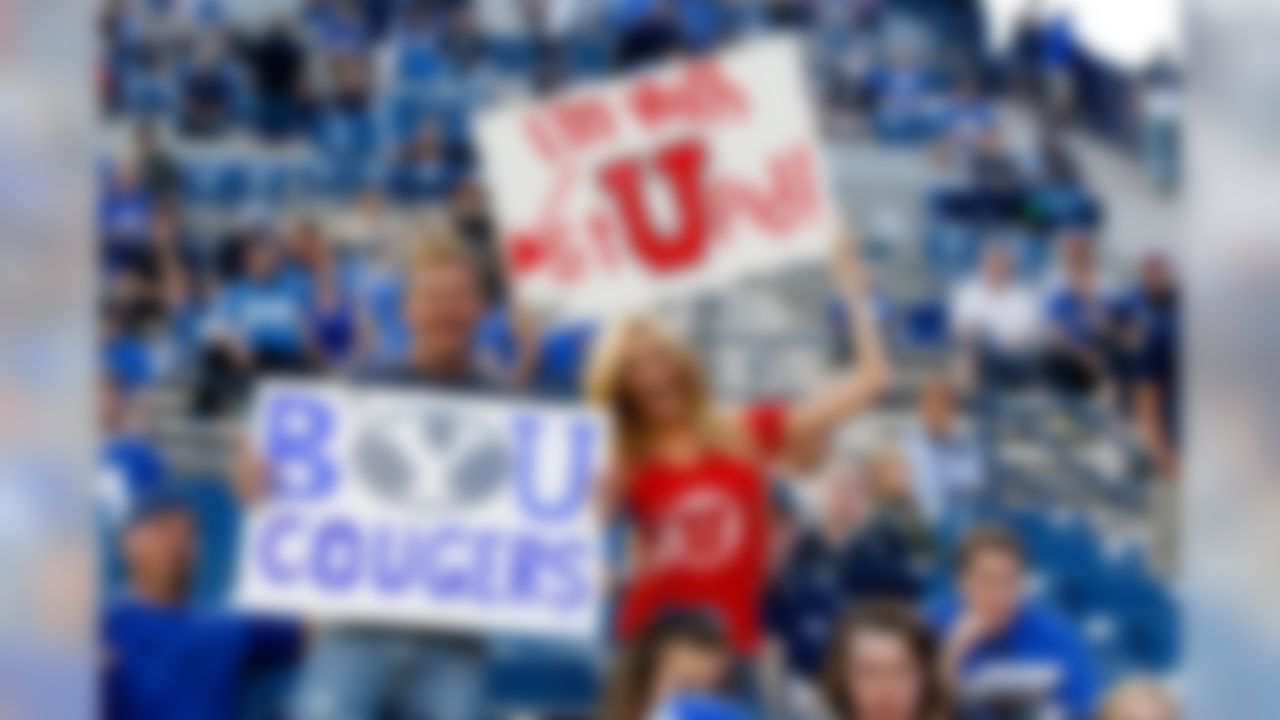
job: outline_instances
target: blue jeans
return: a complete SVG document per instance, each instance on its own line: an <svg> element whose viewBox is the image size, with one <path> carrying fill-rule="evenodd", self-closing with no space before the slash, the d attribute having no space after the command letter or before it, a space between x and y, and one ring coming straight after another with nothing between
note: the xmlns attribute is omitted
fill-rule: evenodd
<svg viewBox="0 0 1280 720"><path fill-rule="evenodd" d="M370 628L342 628L322 632L313 644L304 667L291 716L300 720L360 720L388 717L418 720L473 720L481 717L487 664L484 646L478 639Z"/></svg>

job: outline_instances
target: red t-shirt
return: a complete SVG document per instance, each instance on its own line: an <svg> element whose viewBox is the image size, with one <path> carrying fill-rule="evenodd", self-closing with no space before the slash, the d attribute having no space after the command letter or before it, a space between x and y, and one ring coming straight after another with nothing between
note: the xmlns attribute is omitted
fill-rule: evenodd
<svg viewBox="0 0 1280 720"><path fill-rule="evenodd" d="M673 463L654 459L631 468L623 503L639 539L639 568L623 595L618 631L625 640L637 635L667 608L704 608L720 614L736 650L749 655L756 650L761 634L761 600L765 585L770 509L767 469L764 463L723 450L714 450L691 462ZM742 418L761 457L769 458L781 447L786 408L772 404L751 407Z"/></svg>

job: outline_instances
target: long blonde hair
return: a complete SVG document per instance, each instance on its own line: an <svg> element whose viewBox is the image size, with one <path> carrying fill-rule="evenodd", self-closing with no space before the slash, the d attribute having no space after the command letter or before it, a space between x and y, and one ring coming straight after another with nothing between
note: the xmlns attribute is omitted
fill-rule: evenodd
<svg viewBox="0 0 1280 720"><path fill-rule="evenodd" d="M586 388L589 401L609 414L613 424L614 441L613 456L615 464L624 466L646 453L651 429L647 427L634 398L629 397L624 387L623 377L628 354L634 342L641 338L653 340L668 353L676 365L689 402L691 426L699 433L699 440L710 446L732 445L733 437L730 426L716 406L701 360L695 350L675 333L652 316L637 313L618 321L596 342L587 371Z"/></svg>

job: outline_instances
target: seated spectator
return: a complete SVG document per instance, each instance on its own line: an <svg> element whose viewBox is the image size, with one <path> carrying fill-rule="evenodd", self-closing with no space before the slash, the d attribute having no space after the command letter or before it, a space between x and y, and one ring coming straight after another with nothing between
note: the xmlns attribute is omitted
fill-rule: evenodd
<svg viewBox="0 0 1280 720"><path fill-rule="evenodd" d="M1002 134L994 129L982 135L969 162L970 206L967 210L978 222L995 225L1005 225L1022 221L1029 182L1022 166L1008 147Z"/></svg>
<svg viewBox="0 0 1280 720"><path fill-rule="evenodd" d="M908 465L910 491L915 509L927 523L935 527L943 520L946 513L973 505L982 489L985 469L981 450L976 437L961 426L957 413L955 392L946 379L932 378L921 390L917 406L917 417L906 433L904 452Z"/></svg>
<svg viewBox="0 0 1280 720"><path fill-rule="evenodd" d="M402 20L396 24L380 58L380 73L400 87L411 88L424 85L438 78L448 70L448 63L444 52L441 48L430 8L421 4L412 4L405 9Z"/></svg>
<svg viewBox="0 0 1280 720"><path fill-rule="evenodd" d="M155 204L153 195L145 185L137 164L133 158L122 158L112 163L105 180L98 204L98 226L102 243L105 271L109 274L118 271L145 271L152 267L154 259L149 240L151 218Z"/></svg>
<svg viewBox="0 0 1280 720"><path fill-rule="evenodd" d="M264 374L307 372L315 366L316 354L309 319L310 307L307 292L286 269L273 239L255 236L245 249L245 273L222 289L209 320L207 344L202 351L195 404L205 412L215 413L237 403L250 388L254 379Z"/></svg>
<svg viewBox="0 0 1280 720"><path fill-rule="evenodd" d="M446 153L439 125L433 122L425 122L417 133L399 152L393 162L390 172L390 192L400 202L440 202L446 199L459 179L457 168L451 163Z"/></svg>
<svg viewBox="0 0 1280 720"><path fill-rule="evenodd" d="M950 300L950 311L953 334L960 344L963 374L969 382L977 382L984 386L1005 387L1026 385L1034 376L1038 353L1044 329L1040 304L1034 292L1015 278L1012 258L1008 247L992 244L985 251L978 276L962 284Z"/></svg>
<svg viewBox="0 0 1280 720"><path fill-rule="evenodd" d="M636 0L631 2L621 2L616 5L612 20L619 33L616 54L616 61L619 68L628 69L640 67L671 56L684 48L684 44L675 2L668 0Z"/></svg>
<svg viewBox="0 0 1280 720"><path fill-rule="evenodd" d="M746 720L747 714L722 697L733 670L733 655L725 630L714 616L693 611L673 610L660 616L626 649L618 660L605 697L601 720Z"/></svg>
<svg viewBox="0 0 1280 720"><path fill-rule="evenodd" d="M884 65L872 71L867 80L869 93L874 109L874 121L878 138L885 141L916 142L930 139L938 129L939 115L939 98L936 92L935 80L913 53L899 50L893 53Z"/></svg>
<svg viewBox="0 0 1280 720"><path fill-rule="evenodd" d="M1123 682L1111 690L1101 704L1096 720L1178 720L1180 715L1175 700L1166 688L1152 680L1137 679Z"/></svg>
<svg viewBox="0 0 1280 720"><path fill-rule="evenodd" d="M824 694L834 720L945 720L950 717L946 688L938 674L937 644L930 630L910 608L889 603L877 602L860 606L846 614L839 629L830 636L829 651L823 673Z"/></svg>
<svg viewBox="0 0 1280 720"><path fill-rule="evenodd" d="M257 371L307 370L311 364L311 340L306 333L307 293L283 265L280 250L271 239L259 237L248 247L245 277L225 290L220 302L219 317L227 338L235 347L234 354Z"/></svg>
<svg viewBox="0 0 1280 720"><path fill-rule="evenodd" d="M1035 161L1037 181L1043 185L1054 188L1082 188L1085 184L1085 178L1078 161L1061 133L1051 127L1042 132L1037 148Z"/></svg>
<svg viewBox="0 0 1280 720"><path fill-rule="evenodd" d="M816 19L815 3L808 0L770 0L765 3L768 22L776 27L785 28L805 28L812 27Z"/></svg>
<svg viewBox="0 0 1280 720"><path fill-rule="evenodd" d="M305 298L308 310L308 334L313 340L317 359L327 367L340 366L352 359L357 350L357 315L355 301L356 270L354 265L345 261L321 234L318 223L310 217L303 217L296 222L290 232L287 271L297 291Z"/></svg>
<svg viewBox="0 0 1280 720"><path fill-rule="evenodd" d="M328 54L361 54L368 50L373 37L367 24L367 19L360 11L361 4L347 0L338 0L307 3L305 11L305 18L309 40L314 46Z"/></svg>
<svg viewBox="0 0 1280 720"><path fill-rule="evenodd" d="M942 136L939 145L939 154L947 163L965 167L976 152L986 135L997 130L997 116L992 104L982 93L978 80L973 77L967 77L959 83L943 110L941 121Z"/></svg>
<svg viewBox="0 0 1280 720"><path fill-rule="evenodd" d="M118 306L109 306L100 314L101 330L101 369L123 392L134 392L149 386L157 374L156 359L146 339L128 319L125 312Z"/></svg>
<svg viewBox="0 0 1280 720"><path fill-rule="evenodd" d="M287 17L273 18L264 31L246 41L242 51L255 97L254 122L259 135L269 139L281 139L291 137L305 128L307 121L306 55L304 45Z"/></svg>
<svg viewBox="0 0 1280 720"><path fill-rule="evenodd" d="M771 633L782 642L790 672L797 678L812 682L818 679L829 638L846 606L873 598L913 599L920 583L914 573L911 541L900 527L880 516L861 471L846 463L838 463L822 475L818 488L818 515L815 526L803 530L780 574L771 581L766 598L766 613Z"/></svg>
<svg viewBox="0 0 1280 720"><path fill-rule="evenodd" d="M149 197L161 202L171 201L181 189L182 178L181 169L172 153L161 143L156 124L149 122L138 124L134 136L134 154L142 184Z"/></svg>
<svg viewBox="0 0 1280 720"><path fill-rule="evenodd" d="M303 637L294 624L252 619L198 609L188 600L198 552L193 518L181 489L169 477L159 460L142 449L125 456L122 445L115 445L116 473L117 544L123 564L125 589L107 602L101 626L103 715L123 719L170 717L219 719L241 716L249 682L255 673L296 661Z"/></svg>
<svg viewBox="0 0 1280 720"><path fill-rule="evenodd" d="M179 126L185 135L196 138L209 138L219 136L234 124L240 96L238 69L226 52L220 37L204 37L197 43L193 58L181 76L181 102Z"/></svg>
<svg viewBox="0 0 1280 720"><path fill-rule="evenodd" d="M961 709L987 713L997 708L1019 718L1028 713L1059 712L1058 718L1089 719L1097 699L1098 687L1094 668L1083 639L1073 625L1044 605L1026 596L1026 558L1018 538L1000 527L984 527L971 532L961 547L958 560L958 594L938 599L926 611L937 632L945 639L942 668Z"/></svg>
<svg viewBox="0 0 1280 720"><path fill-rule="evenodd" d="M1098 274L1093 237L1074 232L1061 240L1061 253L1063 272L1063 284L1049 294L1046 310L1049 326L1045 355L1046 377L1051 386L1068 396L1083 397L1094 393L1112 378L1116 369L1116 349L1114 306L1106 296Z"/></svg>
<svg viewBox="0 0 1280 720"><path fill-rule="evenodd" d="M1180 375L1180 352L1181 334L1180 293L1168 260L1159 255L1151 255L1143 261L1138 291L1127 309L1131 326L1127 364L1131 376L1133 413L1140 437L1155 460L1160 473L1169 478L1177 478L1179 448L1182 435Z"/></svg>
<svg viewBox="0 0 1280 720"><path fill-rule="evenodd" d="M362 189L353 203L335 216L327 218L328 236L339 249L359 252L363 254L376 254L391 244L403 233L401 218L391 210L384 194L376 186L370 185Z"/></svg>

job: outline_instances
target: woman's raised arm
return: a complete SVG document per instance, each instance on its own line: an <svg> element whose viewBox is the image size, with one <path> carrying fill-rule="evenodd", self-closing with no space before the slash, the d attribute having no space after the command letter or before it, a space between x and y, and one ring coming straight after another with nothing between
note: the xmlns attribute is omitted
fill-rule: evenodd
<svg viewBox="0 0 1280 720"><path fill-rule="evenodd" d="M833 271L836 287L846 306L855 359L852 364L793 407L787 418L785 442L785 449L807 448L818 442L822 442L843 423L877 402L890 385L892 373L872 306L870 285L861 258L861 247L856 235L845 227L841 232L834 252Z"/></svg>

